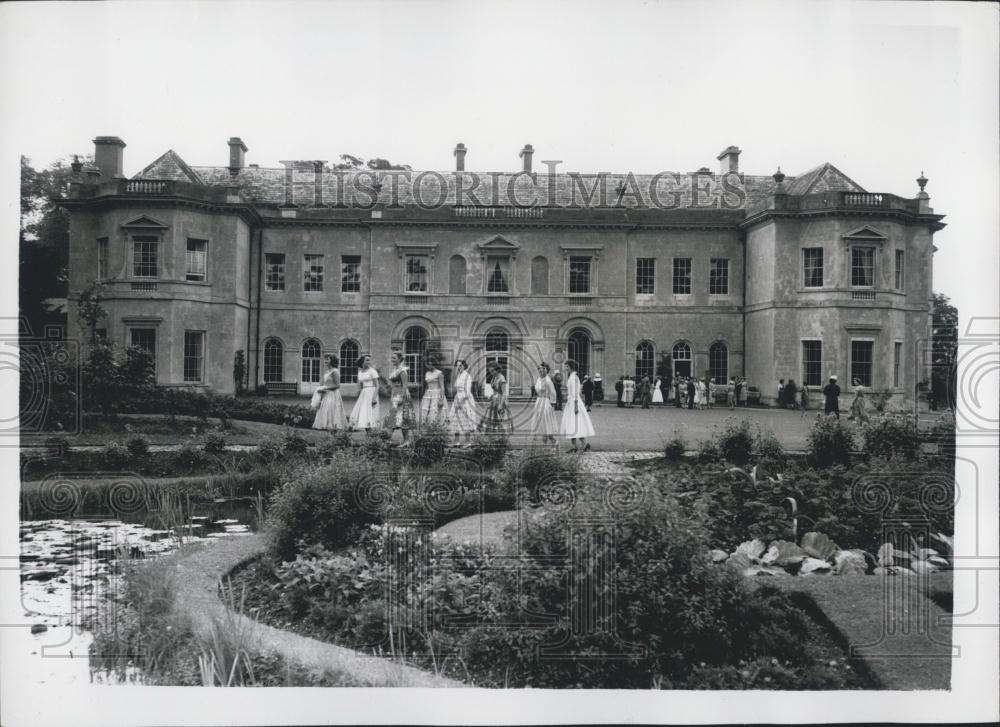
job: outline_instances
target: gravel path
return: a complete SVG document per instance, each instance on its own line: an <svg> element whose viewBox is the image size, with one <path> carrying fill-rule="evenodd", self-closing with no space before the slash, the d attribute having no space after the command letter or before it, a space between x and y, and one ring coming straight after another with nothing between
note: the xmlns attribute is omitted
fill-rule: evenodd
<svg viewBox="0 0 1000 727"><path fill-rule="evenodd" d="M347 674L352 680L366 686L418 687L464 687L462 683L384 659L364 655L349 649L268 626L228 609L219 597L220 580L237 566L259 555L264 549L264 540L258 534L220 539L184 550L176 558L180 588L177 603L191 616L195 629L202 631L209 629L214 618L239 628L248 629L254 649L261 652L278 652L287 660L316 673L330 672Z"/></svg>

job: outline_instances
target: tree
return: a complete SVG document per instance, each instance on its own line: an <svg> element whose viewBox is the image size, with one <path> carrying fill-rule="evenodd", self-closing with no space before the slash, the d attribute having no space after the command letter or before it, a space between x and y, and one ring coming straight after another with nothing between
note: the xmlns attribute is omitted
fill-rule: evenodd
<svg viewBox="0 0 1000 727"><path fill-rule="evenodd" d="M366 163L364 158L348 154L340 155L341 162L336 164L330 168L334 171L360 171L366 168L375 171L411 171L410 165L399 165L391 163L390 161L379 157L369 158Z"/></svg>
<svg viewBox="0 0 1000 727"><path fill-rule="evenodd" d="M932 343L931 402L934 407L942 405L953 407L956 401L957 373L956 359L957 353L958 311L956 307L950 304L950 299L943 294L935 293L932 297Z"/></svg>

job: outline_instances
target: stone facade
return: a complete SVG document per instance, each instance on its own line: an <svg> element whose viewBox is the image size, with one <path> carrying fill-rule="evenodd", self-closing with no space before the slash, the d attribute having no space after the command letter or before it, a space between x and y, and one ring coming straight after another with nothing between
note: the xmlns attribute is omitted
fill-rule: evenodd
<svg viewBox="0 0 1000 727"><path fill-rule="evenodd" d="M114 136L95 139L99 169L77 170L65 206L71 212L70 303L97 278L104 280L108 336L114 341L155 347L157 382L233 392L233 359L240 350L247 356L249 386L284 384L304 395L315 385L325 353L369 352L385 368L392 348L404 349L416 367L425 348L439 348L447 365L464 357L479 378L488 357L506 362L513 395L528 395L538 361L558 364L571 355L611 385L621 375L646 371L662 354L681 354L674 365L702 376L710 367L721 376L744 375L771 400L779 377L819 385L834 373L848 392L852 375L864 375L871 386L908 399L924 375L920 352L927 335L934 231L943 226L923 190L914 200L866 191L829 163L798 177L739 175L735 146L721 153L722 171L665 176L668 204L650 205L643 194L664 180L628 175L593 176L531 173L531 154L522 154L524 172L484 175L479 191L464 197L472 173L333 172L321 162L285 162L284 170L244 167L245 144L232 138L229 167L190 167L171 150L130 180L120 177L124 144ZM574 194L595 190L598 183L609 188L610 201L583 206L564 203ZM518 205L531 190L548 193L547 204ZM351 381L353 361L341 360L343 379Z"/></svg>

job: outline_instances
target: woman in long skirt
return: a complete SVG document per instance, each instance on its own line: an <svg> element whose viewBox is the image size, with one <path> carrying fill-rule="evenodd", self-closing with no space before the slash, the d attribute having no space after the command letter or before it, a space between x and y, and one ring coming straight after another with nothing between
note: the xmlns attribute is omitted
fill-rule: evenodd
<svg viewBox="0 0 1000 727"><path fill-rule="evenodd" d="M487 367L491 375L490 380L492 391L487 407L479 426L480 430L487 433L512 433L512 424L510 412L507 401L508 394L507 389L507 383L498 364L492 363Z"/></svg>
<svg viewBox="0 0 1000 727"><path fill-rule="evenodd" d="M578 443L583 446L583 451L588 451L591 447L585 438L594 436L594 429L581 396L581 386L577 371L577 363L573 360L568 360L564 363L568 371L567 380L567 398L560 429L562 436L570 440L572 447L570 452L579 452Z"/></svg>
<svg viewBox="0 0 1000 727"><path fill-rule="evenodd" d="M545 443L555 444L560 428L553 406L556 395L554 386L549 375L550 367L544 362L538 366L539 376L534 383L535 400L530 422L530 429L536 437L541 437Z"/></svg>
<svg viewBox="0 0 1000 727"><path fill-rule="evenodd" d="M358 383L360 388L359 395L349 419L350 428L354 430L370 430L379 428L380 422L380 416L378 386L379 374L371 365L371 355L362 355L358 360Z"/></svg>
<svg viewBox="0 0 1000 727"><path fill-rule="evenodd" d="M390 407L383 424L391 433L399 428L402 432L402 443L396 446L403 447L410 443L410 432L416 428L416 424L408 382L408 370L404 363L405 359L403 353L395 350L390 357L393 368L388 378L391 389L390 396Z"/></svg>
<svg viewBox="0 0 1000 727"><path fill-rule="evenodd" d="M623 402L626 408L632 408L635 396L635 382L631 377L626 376L623 382Z"/></svg>
<svg viewBox="0 0 1000 727"><path fill-rule="evenodd" d="M652 400L652 404L663 404L664 400L661 380L658 376L655 380L653 387Z"/></svg>
<svg viewBox="0 0 1000 727"><path fill-rule="evenodd" d="M864 389L861 383L858 379L854 379L853 383L855 396L850 408L849 420L853 420L859 423L864 423L868 422L869 418L866 405Z"/></svg>
<svg viewBox="0 0 1000 727"><path fill-rule="evenodd" d="M472 378L468 371L468 364L462 359L455 361L456 376L454 386L454 396L449 417L450 431L454 434L456 446L462 444L462 437L466 438L465 447L471 446L471 436L476 428L476 424L472 386Z"/></svg>
<svg viewBox="0 0 1000 727"><path fill-rule="evenodd" d="M422 427L434 424L443 424L446 419L446 399L444 393L444 381L443 372L438 368L439 358L436 353L429 353L426 358L425 389L421 402L420 411L420 426Z"/></svg>
<svg viewBox="0 0 1000 727"><path fill-rule="evenodd" d="M327 358L327 370L323 379L323 385L316 389L321 395L320 403L315 416L312 429L334 431L347 428L342 396L340 390L339 359L335 354L330 354Z"/></svg>

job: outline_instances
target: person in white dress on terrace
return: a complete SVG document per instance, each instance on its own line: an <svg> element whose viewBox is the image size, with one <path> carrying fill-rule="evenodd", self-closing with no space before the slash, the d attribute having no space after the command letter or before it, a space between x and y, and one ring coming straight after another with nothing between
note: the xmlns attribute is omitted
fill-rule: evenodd
<svg viewBox="0 0 1000 727"><path fill-rule="evenodd" d="M378 429L380 425L379 392L378 386L379 374L371 365L371 355L364 354L358 360L359 373L358 373L359 395L349 419L350 428L354 430L367 430Z"/></svg>
<svg viewBox="0 0 1000 727"><path fill-rule="evenodd" d="M335 431L347 428L345 413L340 387L339 359L335 354L329 354L327 358L327 370L323 378L323 384L316 389L320 396L320 402L311 428L321 430Z"/></svg>
<svg viewBox="0 0 1000 727"><path fill-rule="evenodd" d="M583 451L591 450L591 445L586 441L586 437L593 437L595 432L581 395L581 384L577 372L578 364L573 360L567 360L565 364L568 374L566 378L567 388L567 396L560 429L562 436L570 440L572 447L570 452L579 452L579 445L583 445Z"/></svg>
<svg viewBox="0 0 1000 727"><path fill-rule="evenodd" d="M472 433L476 430L477 420L474 408L474 398L472 390L472 378L468 371L468 366L465 360L460 359L455 362L455 369L457 373L454 384L454 396L449 416L449 427L455 438L455 446L461 445L464 436L466 448L471 446Z"/></svg>
<svg viewBox="0 0 1000 727"><path fill-rule="evenodd" d="M447 414L444 390L444 378L443 373L438 367L440 359L436 353L432 352L426 356L426 371L424 379L425 390L421 401L419 422L421 427L436 424L445 424Z"/></svg>
<svg viewBox="0 0 1000 727"><path fill-rule="evenodd" d="M550 376L550 366L543 362L538 367L539 375L534 384L535 399L530 422L530 429L535 437L541 437L544 443L556 444L556 436L560 431L560 425L553 406L556 399L555 388Z"/></svg>

